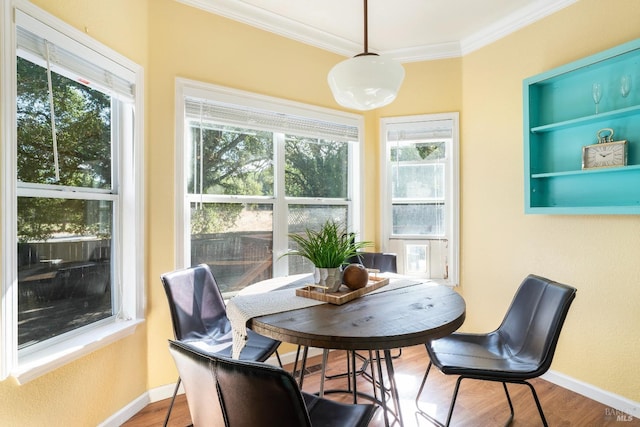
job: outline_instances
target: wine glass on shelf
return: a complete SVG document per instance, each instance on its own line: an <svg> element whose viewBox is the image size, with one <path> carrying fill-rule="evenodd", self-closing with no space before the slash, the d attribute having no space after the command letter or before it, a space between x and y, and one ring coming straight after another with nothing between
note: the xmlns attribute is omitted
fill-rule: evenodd
<svg viewBox="0 0 640 427"><path fill-rule="evenodd" d="M629 95L631 88L631 76L629 75L622 75L620 82L620 92L623 98L625 98Z"/></svg>
<svg viewBox="0 0 640 427"><path fill-rule="evenodd" d="M599 110L598 108L602 97L602 84L598 82L592 84L592 95L595 105L595 114L598 114Z"/></svg>

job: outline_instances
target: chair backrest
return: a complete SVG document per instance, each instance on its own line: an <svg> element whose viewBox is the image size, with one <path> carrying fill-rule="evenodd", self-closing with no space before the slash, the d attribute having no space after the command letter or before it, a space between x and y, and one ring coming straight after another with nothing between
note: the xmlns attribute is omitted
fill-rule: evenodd
<svg viewBox="0 0 640 427"><path fill-rule="evenodd" d="M184 340L201 338L216 329L223 331L231 330L226 313L224 301L208 265L203 264L193 267L164 274L160 276L168 299L175 338L180 341Z"/></svg>
<svg viewBox="0 0 640 427"><path fill-rule="evenodd" d="M183 382L194 426L259 427L270 427L274 425L285 427L299 427L312 426L302 395L296 382L290 374L280 368L257 362L251 362L213 356L204 354L184 343L171 341L170 349Z"/></svg>
<svg viewBox="0 0 640 427"><path fill-rule="evenodd" d="M530 361L538 365L538 369L531 374L532 378L541 375L549 369L563 324L571 304L576 294L576 289L570 286L562 284L534 275L528 275L521 284L502 323L496 332L510 349L513 355Z"/></svg>
<svg viewBox="0 0 640 427"><path fill-rule="evenodd" d="M358 254L348 259L348 263L359 263L365 266L366 268L377 269L381 272L386 272L397 273L397 265L396 254L392 253L372 252L359 252Z"/></svg>
<svg viewBox="0 0 640 427"><path fill-rule="evenodd" d="M174 360L184 387L190 414L194 427L205 426L224 426L224 418L218 395L215 376L209 358L186 344L170 341L170 352Z"/></svg>

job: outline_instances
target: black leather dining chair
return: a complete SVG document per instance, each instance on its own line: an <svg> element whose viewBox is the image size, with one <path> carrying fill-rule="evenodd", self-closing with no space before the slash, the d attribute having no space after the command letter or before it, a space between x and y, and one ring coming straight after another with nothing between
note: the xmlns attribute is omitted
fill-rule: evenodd
<svg viewBox="0 0 640 427"><path fill-rule="evenodd" d="M374 414L377 407L371 404L344 404L301 392L294 378L287 372L280 368L263 363L237 360L204 353L186 343L170 341L169 347L183 382L188 405L192 418L193 426L256 427L320 427L364 427L368 425Z"/></svg>
<svg viewBox="0 0 640 427"><path fill-rule="evenodd" d="M214 277L208 265L201 264L196 266L163 274L161 278L168 300L175 340L189 344L207 354L226 357L231 357L232 347L232 329L226 314L226 307ZM281 363L277 350L280 342L263 336L249 330L246 345L240 354L240 359L263 362L275 353L279 363ZM165 420L165 426L167 425L181 381L179 376Z"/></svg>
<svg viewBox="0 0 640 427"><path fill-rule="evenodd" d="M506 383L524 384L528 386L532 394L544 426L548 425L535 389L527 380L538 377L545 373L550 367L561 330L571 304L576 294L575 288L534 275L528 275L521 284L501 324L495 331L483 334L455 333L449 336L429 342L426 346L430 359L426 372L416 398L419 413L432 421L436 421L419 407L419 401L432 365L436 366L445 375L458 375L445 426L450 424L461 381L465 378L498 382L502 383L511 412L507 425L513 420L514 410Z"/></svg>
<svg viewBox="0 0 640 427"><path fill-rule="evenodd" d="M371 252L358 252L358 254L347 259L347 263L356 263L361 264L366 268L379 270L381 272L386 272L397 273L397 257L395 253Z"/></svg>

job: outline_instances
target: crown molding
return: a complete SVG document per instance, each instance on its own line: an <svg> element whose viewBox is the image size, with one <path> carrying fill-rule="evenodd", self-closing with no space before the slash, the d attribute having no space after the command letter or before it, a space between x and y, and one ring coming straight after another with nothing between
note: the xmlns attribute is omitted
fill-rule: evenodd
<svg viewBox="0 0 640 427"><path fill-rule="evenodd" d="M577 2L579 0L540 0L515 12L485 28L460 42L462 56L472 52L490 44L539 20Z"/></svg>
<svg viewBox="0 0 640 427"><path fill-rule="evenodd" d="M420 46L393 50L383 51L379 52L379 53L402 63L442 59L458 57L462 56L460 43L456 42L450 42L448 43L444 43Z"/></svg>
<svg viewBox="0 0 640 427"><path fill-rule="evenodd" d="M255 27L302 43L347 57L350 57L362 51L362 46L357 43L271 12L236 0L175 0L181 3ZM481 48L564 8L579 0L539 0L511 14L463 40L384 51L372 48L370 50L402 62L414 62L459 57Z"/></svg>
<svg viewBox="0 0 640 427"><path fill-rule="evenodd" d="M236 0L175 0L181 3L255 27L281 36L348 57L363 50L361 45L313 27L308 26L280 15L247 4Z"/></svg>

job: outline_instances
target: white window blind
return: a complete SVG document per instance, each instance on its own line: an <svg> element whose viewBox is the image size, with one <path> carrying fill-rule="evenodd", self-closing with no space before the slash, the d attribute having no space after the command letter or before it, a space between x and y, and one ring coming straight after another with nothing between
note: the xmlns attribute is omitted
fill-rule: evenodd
<svg viewBox="0 0 640 427"><path fill-rule="evenodd" d="M132 101L134 97L134 91L135 73L107 58L86 46L75 43L74 53L61 47L62 44L68 44L70 40L67 36L55 30L38 20L19 10L16 10L16 34L18 54L47 69L47 63L51 64L51 70L68 78L99 90L105 93Z"/></svg>
<svg viewBox="0 0 640 427"><path fill-rule="evenodd" d="M452 138L452 125L451 120L434 120L434 121L391 123L386 125L387 134L386 141L409 141L432 140L442 138Z"/></svg>
<svg viewBox="0 0 640 427"><path fill-rule="evenodd" d="M238 106L194 98L185 98L185 115L188 120L208 122L245 127L262 130L289 133L313 138L330 139L337 141L358 141L358 127L349 125L271 111L249 108L245 106Z"/></svg>

